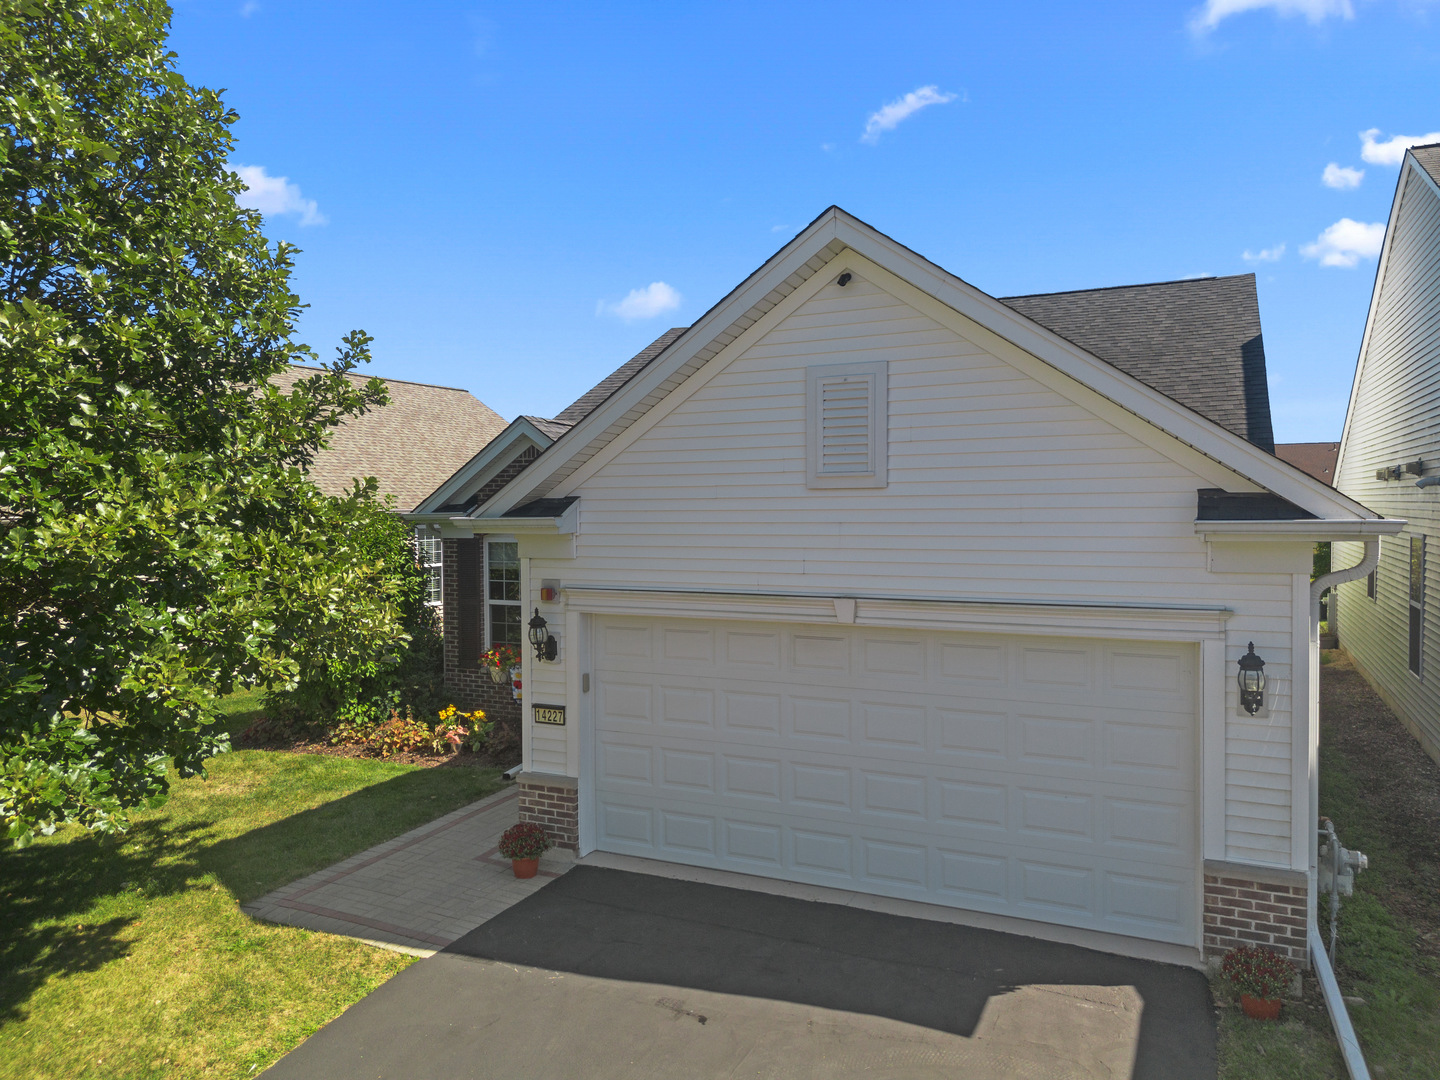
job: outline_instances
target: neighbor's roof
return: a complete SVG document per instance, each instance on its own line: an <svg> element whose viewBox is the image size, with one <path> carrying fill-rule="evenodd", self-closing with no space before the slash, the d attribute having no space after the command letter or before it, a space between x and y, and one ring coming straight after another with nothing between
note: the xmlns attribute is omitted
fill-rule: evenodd
<svg viewBox="0 0 1440 1080"><path fill-rule="evenodd" d="M1261 448L1274 452L1274 444L1261 328L1254 274L1001 298L1006 305Z"/></svg>
<svg viewBox="0 0 1440 1080"><path fill-rule="evenodd" d="M1440 143L1434 143L1410 148L1410 152L1429 175L1436 183L1440 185Z"/></svg>
<svg viewBox="0 0 1440 1080"><path fill-rule="evenodd" d="M347 419L329 435L329 446L318 454L309 471L310 478L327 494L339 495L349 488L356 477L375 476L382 493L394 495L398 512L409 512L507 426L502 418L467 391L385 378L390 400L387 405ZM294 366L270 380L286 391L298 380L322 369ZM352 374L347 377L360 384L369 380L367 375Z"/></svg>
<svg viewBox="0 0 1440 1080"><path fill-rule="evenodd" d="M1274 451L1265 363L1254 274L1003 298L1002 303L1265 450ZM573 403L555 419L568 427L576 424L665 351L687 328L671 328Z"/></svg>
<svg viewBox="0 0 1440 1080"><path fill-rule="evenodd" d="M1276 456L1328 485L1333 486L1339 449L1339 442L1311 442L1303 443L1277 444L1275 448Z"/></svg>

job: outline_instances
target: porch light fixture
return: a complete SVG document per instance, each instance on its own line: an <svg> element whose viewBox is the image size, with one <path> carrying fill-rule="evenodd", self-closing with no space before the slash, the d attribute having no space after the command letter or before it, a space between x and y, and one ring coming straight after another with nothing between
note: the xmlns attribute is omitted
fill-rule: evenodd
<svg viewBox="0 0 1440 1080"><path fill-rule="evenodd" d="M1255 652L1253 642L1248 644L1248 652L1239 659L1237 681L1239 686L1241 704L1249 714L1254 715L1264 704L1264 691L1266 684L1266 678L1263 670L1266 663Z"/></svg>
<svg viewBox="0 0 1440 1080"><path fill-rule="evenodd" d="M558 644L555 638L549 634L546 620L539 615L538 608L535 608L533 616L528 625L528 639L535 648L537 659L547 661L555 661L558 651Z"/></svg>

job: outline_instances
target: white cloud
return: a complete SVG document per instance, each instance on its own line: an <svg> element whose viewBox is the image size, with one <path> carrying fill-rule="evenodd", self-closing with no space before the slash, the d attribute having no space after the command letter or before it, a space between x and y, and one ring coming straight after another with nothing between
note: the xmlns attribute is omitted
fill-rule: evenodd
<svg viewBox="0 0 1440 1080"><path fill-rule="evenodd" d="M258 0L245 0L240 9L240 14L242 18L247 18L259 11L261 6Z"/></svg>
<svg viewBox="0 0 1440 1080"><path fill-rule="evenodd" d="M1356 266L1361 257L1371 258L1378 255L1383 244L1385 232L1385 223L1361 223L1348 218L1343 218L1322 232L1316 242L1302 246L1301 253L1306 258L1318 259L1322 266L1350 268Z"/></svg>
<svg viewBox="0 0 1440 1080"><path fill-rule="evenodd" d="M1253 253L1248 249L1242 253L1242 258L1249 263L1277 262L1282 258L1286 249L1286 244L1282 242L1268 249L1262 249Z"/></svg>
<svg viewBox="0 0 1440 1080"><path fill-rule="evenodd" d="M1215 29L1221 21L1231 16L1255 10L1270 9L1282 16L1303 15L1311 24L1316 24L1331 16L1353 19L1354 11L1351 0L1206 0L1205 4L1193 17L1190 24L1191 32L1203 34Z"/></svg>
<svg viewBox="0 0 1440 1080"><path fill-rule="evenodd" d="M1380 129L1373 128L1359 134L1362 141L1361 157L1366 162L1379 165L1399 165L1403 160L1406 149L1412 146L1440 142L1440 131L1418 136L1396 135L1385 141L1376 141L1376 136L1381 134Z"/></svg>
<svg viewBox="0 0 1440 1080"><path fill-rule="evenodd" d="M318 211L316 200L303 198L299 186L289 182L288 177L271 177L263 166L235 165L234 170L246 188L237 197L238 204L243 207L256 210L266 215L299 214L299 224L303 226L327 224L328 219Z"/></svg>
<svg viewBox="0 0 1440 1080"><path fill-rule="evenodd" d="M868 118L861 141L872 144L876 143L883 132L892 130L914 113L928 106L947 103L956 99L957 94L939 91L937 85L928 85L911 92L879 109Z"/></svg>
<svg viewBox="0 0 1440 1080"><path fill-rule="evenodd" d="M625 298L616 303L598 302L596 310L597 315L612 315L627 321L648 319L678 307L683 298L671 285L657 281L642 289L631 290Z"/></svg>
<svg viewBox="0 0 1440 1080"><path fill-rule="evenodd" d="M1327 164L1322 174L1322 182L1328 187L1341 190L1357 188L1361 184L1365 170L1346 167L1342 167L1334 162Z"/></svg>

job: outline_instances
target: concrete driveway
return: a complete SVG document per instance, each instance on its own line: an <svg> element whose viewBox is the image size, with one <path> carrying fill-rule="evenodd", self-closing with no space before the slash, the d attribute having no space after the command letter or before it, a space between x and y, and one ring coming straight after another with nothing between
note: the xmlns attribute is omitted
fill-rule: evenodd
<svg viewBox="0 0 1440 1080"><path fill-rule="evenodd" d="M739 1077L1153 1078L1211 1080L1216 1076L1216 1028L1208 986L1197 971L991 931L736 889L581 865L401 974L337 1018L263 1075L271 1080L437 1080L464 1077L626 1078Z"/></svg>

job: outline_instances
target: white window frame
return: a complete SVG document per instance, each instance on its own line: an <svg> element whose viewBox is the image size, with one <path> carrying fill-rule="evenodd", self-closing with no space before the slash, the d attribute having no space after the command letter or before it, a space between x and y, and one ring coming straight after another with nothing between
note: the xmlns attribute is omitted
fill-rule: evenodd
<svg viewBox="0 0 1440 1080"><path fill-rule="evenodd" d="M517 543L515 537L502 535L486 535L483 539L482 582L482 614L484 647L488 651L496 646L492 638L491 606L514 606L520 608L521 618L521 628L520 641L512 646L522 653L525 639L523 611L524 601L523 597L515 601L492 601L489 594L491 560L490 545L494 543Z"/></svg>
<svg viewBox="0 0 1440 1080"><path fill-rule="evenodd" d="M443 545L439 525L417 524L413 532L417 559L422 568L429 572L431 584L428 590L434 595L427 595L427 604L432 607L441 607L443 603L444 572L443 567Z"/></svg>
<svg viewBox="0 0 1440 1080"><path fill-rule="evenodd" d="M882 488L888 485L888 365L884 360L858 363L810 366L806 368L806 444L807 448L806 487L819 489L840 488ZM826 471L822 450L822 401L825 385L836 382L860 384L867 391L868 413L866 438L868 467L861 471Z"/></svg>

